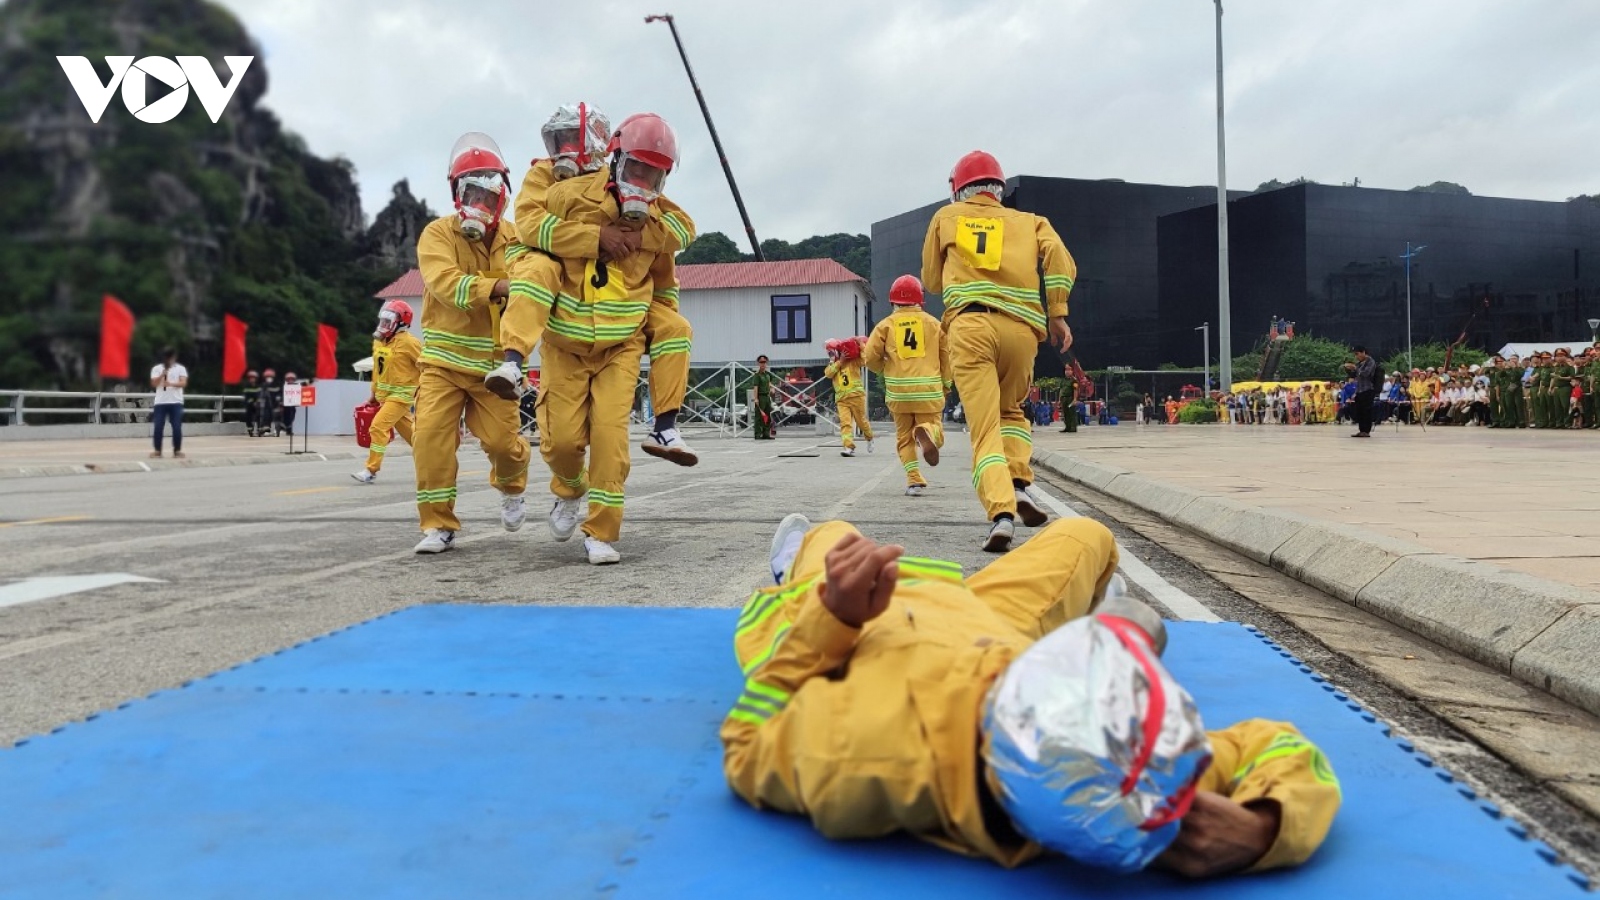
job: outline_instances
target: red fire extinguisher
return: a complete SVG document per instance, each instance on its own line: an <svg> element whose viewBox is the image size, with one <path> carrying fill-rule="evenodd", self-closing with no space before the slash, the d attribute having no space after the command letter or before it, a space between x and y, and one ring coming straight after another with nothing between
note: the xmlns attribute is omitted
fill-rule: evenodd
<svg viewBox="0 0 1600 900"><path fill-rule="evenodd" d="M355 435L358 445L362 448L370 448L371 442L370 431L371 425L381 405L368 402L357 406L354 410ZM389 436L391 443L395 435L392 428Z"/></svg>

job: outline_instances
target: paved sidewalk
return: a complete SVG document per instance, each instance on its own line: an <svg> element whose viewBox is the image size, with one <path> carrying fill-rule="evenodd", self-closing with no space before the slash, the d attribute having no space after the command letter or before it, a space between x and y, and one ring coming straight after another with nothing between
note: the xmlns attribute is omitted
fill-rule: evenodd
<svg viewBox="0 0 1600 900"><path fill-rule="evenodd" d="M1600 434L1593 432L1504 431L1475 427L1381 428L1367 441L1350 439L1351 426L1142 426L1082 427L1075 436L1035 430L1035 446L1118 467L1199 493L1359 527L1446 553L1593 590L1600 588Z"/></svg>

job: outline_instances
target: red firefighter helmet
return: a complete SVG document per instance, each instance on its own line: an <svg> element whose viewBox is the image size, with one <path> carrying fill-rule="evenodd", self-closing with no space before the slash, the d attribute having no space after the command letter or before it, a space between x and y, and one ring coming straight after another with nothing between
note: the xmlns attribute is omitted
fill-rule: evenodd
<svg viewBox="0 0 1600 900"><path fill-rule="evenodd" d="M678 159L678 152L674 130L660 117L653 113L640 113L627 117L619 126L608 147L608 152L629 155L669 173L674 168Z"/></svg>
<svg viewBox="0 0 1600 900"><path fill-rule="evenodd" d="M1003 183L1005 179L1000 165L993 155L983 151L972 151L959 159L951 171L950 182L952 195L973 184L992 181Z"/></svg>
<svg viewBox="0 0 1600 900"><path fill-rule="evenodd" d="M916 276L910 275L902 275L893 282L889 294L890 304L906 306L924 304L924 293L922 284Z"/></svg>
<svg viewBox="0 0 1600 900"><path fill-rule="evenodd" d="M413 319L413 313L411 307L402 300L389 300L384 303L379 312L377 328L374 332L374 337L379 339L386 340L390 338L400 330L411 326Z"/></svg>
<svg viewBox="0 0 1600 900"><path fill-rule="evenodd" d="M276 377L276 373L274 369L270 368L263 369L262 376L265 378L272 378Z"/></svg>
<svg viewBox="0 0 1600 900"><path fill-rule="evenodd" d="M448 177L453 186L456 179L469 172L484 171L499 172L509 178L509 170L495 141L486 134L479 132L469 132L460 137L452 149Z"/></svg>

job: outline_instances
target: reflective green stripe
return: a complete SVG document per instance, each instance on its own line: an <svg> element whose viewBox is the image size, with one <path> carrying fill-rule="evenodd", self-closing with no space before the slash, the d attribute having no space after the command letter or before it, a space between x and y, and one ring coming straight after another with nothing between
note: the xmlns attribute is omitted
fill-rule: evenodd
<svg viewBox="0 0 1600 900"><path fill-rule="evenodd" d="M529 252L530 248L519 242L513 242L507 245L505 252L505 260L509 262Z"/></svg>
<svg viewBox="0 0 1600 900"><path fill-rule="evenodd" d="M425 347L420 356L420 361L437 363L447 367L454 367L481 374L486 374L492 371L497 365L488 359L473 359L448 352L436 347Z"/></svg>
<svg viewBox="0 0 1600 900"><path fill-rule="evenodd" d="M471 302L471 288L478 276L472 275L465 275L458 280L455 292L454 302L459 308L466 309L470 308Z"/></svg>
<svg viewBox="0 0 1600 900"><path fill-rule="evenodd" d="M571 479L563 478L558 475L554 477L563 484L569 487L576 489L587 490L587 480L586 482L587 470L581 471L578 477Z"/></svg>
<svg viewBox="0 0 1600 900"><path fill-rule="evenodd" d="M770 660L783 640L792 628L791 624L785 624L775 634L773 639L763 653L751 660L742 667L742 673L748 676L752 672Z"/></svg>
<svg viewBox="0 0 1600 900"><path fill-rule="evenodd" d="M944 399L944 394L939 390L923 392L900 392L891 388L886 393L885 397L888 402L905 402L938 401Z"/></svg>
<svg viewBox="0 0 1600 900"><path fill-rule="evenodd" d="M622 508L624 504L624 495L619 492L610 492L591 487L588 491L587 498L590 503L613 508Z"/></svg>
<svg viewBox="0 0 1600 900"><path fill-rule="evenodd" d="M526 297L535 301L548 308L554 305L555 295L548 289L533 282L522 280L511 280L509 284L509 295Z"/></svg>
<svg viewBox="0 0 1600 900"><path fill-rule="evenodd" d="M666 355L679 354L689 354L692 350L692 341L688 338L679 338L653 343L650 348L650 357L655 358Z"/></svg>
<svg viewBox="0 0 1600 900"><path fill-rule="evenodd" d="M652 296L671 303L675 308L678 304L680 295L679 288L675 286L668 288L654 291Z"/></svg>
<svg viewBox="0 0 1600 900"><path fill-rule="evenodd" d="M1002 455L991 454L980 459L974 469L972 480L975 487L981 484L981 476L986 469L996 465L1004 466L1008 465L1007 459Z"/></svg>
<svg viewBox="0 0 1600 900"><path fill-rule="evenodd" d="M943 297L947 310L959 309L975 302L984 304L1013 315L1026 323L1043 330L1047 321L1036 290L1005 287L990 282L977 281L946 287Z"/></svg>
<svg viewBox="0 0 1600 900"><path fill-rule="evenodd" d="M960 584L965 582L961 564L941 560L913 557L903 557L897 562L903 577L919 577L938 580Z"/></svg>
<svg viewBox="0 0 1600 900"><path fill-rule="evenodd" d="M528 469L528 464L526 463L518 470L502 474L496 476L493 483L497 485L506 485L511 483L524 477Z"/></svg>
<svg viewBox="0 0 1600 900"><path fill-rule="evenodd" d="M756 592L746 604L736 625L735 633L736 637L760 625L789 600L809 590L819 579L814 578L780 589L766 589Z"/></svg>
<svg viewBox="0 0 1600 900"><path fill-rule="evenodd" d="M1000 431L1002 438L1009 437L1032 445L1031 430L1017 426L1001 426Z"/></svg>
<svg viewBox="0 0 1600 900"><path fill-rule="evenodd" d="M381 382L376 384L375 389L376 393L388 395L383 399L391 399L414 400L417 386L413 385L395 385Z"/></svg>
<svg viewBox="0 0 1600 900"><path fill-rule="evenodd" d="M1065 275L1047 275L1044 276L1043 283L1046 290L1054 289L1058 288L1070 291L1073 287L1075 282L1071 276Z"/></svg>
<svg viewBox="0 0 1600 900"><path fill-rule="evenodd" d="M545 251L550 251L555 227L561 220L547 212L540 220L535 230L534 245Z"/></svg>
<svg viewBox="0 0 1600 900"><path fill-rule="evenodd" d="M649 311L649 301L600 301L591 303L562 292L556 300L556 307L563 312L586 318L598 315L616 318L626 318L643 315Z"/></svg>
<svg viewBox="0 0 1600 900"><path fill-rule="evenodd" d="M911 472L919 470L919 463L915 460L903 463L904 471Z"/></svg>
<svg viewBox="0 0 1600 900"><path fill-rule="evenodd" d="M469 350L492 351L494 346L493 338L470 336L441 330L424 328L424 346L441 344L454 346Z"/></svg>
<svg viewBox="0 0 1600 900"><path fill-rule="evenodd" d="M756 714L736 706L729 714L728 718L734 720L757 726L764 724L767 717Z"/></svg>
<svg viewBox="0 0 1600 900"><path fill-rule="evenodd" d="M437 489L417 491L417 500L418 504L427 503L446 503L456 500L458 490L454 487Z"/></svg>
<svg viewBox="0 0 1600 900"><path fill-rule="evenodd" d="M936 375L935 376L903 377L884 377L885 384L893 385L918 385L931 384L936 385L940 383L940 377Z"/></svg>
<svg viewBox="0 0 1600 900"><path fill-rule="evenodd" d="M387 444L373 443L370 447L370 451L378 455L386 455Z"/></svg>
<svg viewBox="0 0 1600 900"><path fill-rule="evenodd" d="M786 704L791 698L793 694L774 687L752 679L746 682L744 695L760 697L766 703Z"/></svg>
<svg viewBox="0 0 1600 900"><path fill-rule="evenodd" d="M1310 765L1314 778L1321 783L1339 788L1339 781L1320 749L1300 735L1288 732L1280 732L1266 748L1247 763L1235 771L1234 782L1239 782L1260 766L1274 759L1306 753L1311 754Z"/></svg>
<svg viewBox="0 0 1600 900"><path fill-rule="evenodd" d="M680 249L687 248L693 239L690 232L675 214L670 213L662 216L661 222L672 231L679 241Z"/></svg>

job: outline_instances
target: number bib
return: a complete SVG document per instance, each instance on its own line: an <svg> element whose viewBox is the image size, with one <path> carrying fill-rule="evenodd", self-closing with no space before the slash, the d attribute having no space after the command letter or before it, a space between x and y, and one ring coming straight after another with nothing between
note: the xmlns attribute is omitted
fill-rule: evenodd
<svg viewBox="0 0 1600 900"><path fill-rule="evenodd" d="M895 350L900 359L923 358L926 354L926 346L923 319L917 316L896 317L892 324L895 337Z"/></svg>
<svg viewBox="0 0 1600 900"><path fill-rule="evenodd" d="M504 308L505 300L492 302L488 305L491 335L494 340L494 352L497 357L503 346L500 341L500 323ZM480 273L480 276L494 282L504 279L509 279L509 274L503 271L494 270Z"/></svg>
<svg viewBox="0 0 1600 900"><path fill-rule="evenodd" d="M583 285L583 298L588 302L627 301L629 294L628 289L620 271L596 260L587 260L585 268L585 275ZM603 285L597 285L603 268L605 272Z"/></svg>
<svg viewBox="0 0 1600 900"><path fill-rule="evenodd" d="M388 344L383 344L373 351L373 381L381 381L385 374L388 360L394 351Z"/></svg>
<svg viewBox="0 0 1600 900"><path fill-rule="evenodd" d="M957 217L955 240L956 250L965 262L975 269L991 271L1000 269L1003 247L1004 222L998 218Z"/></svg>

